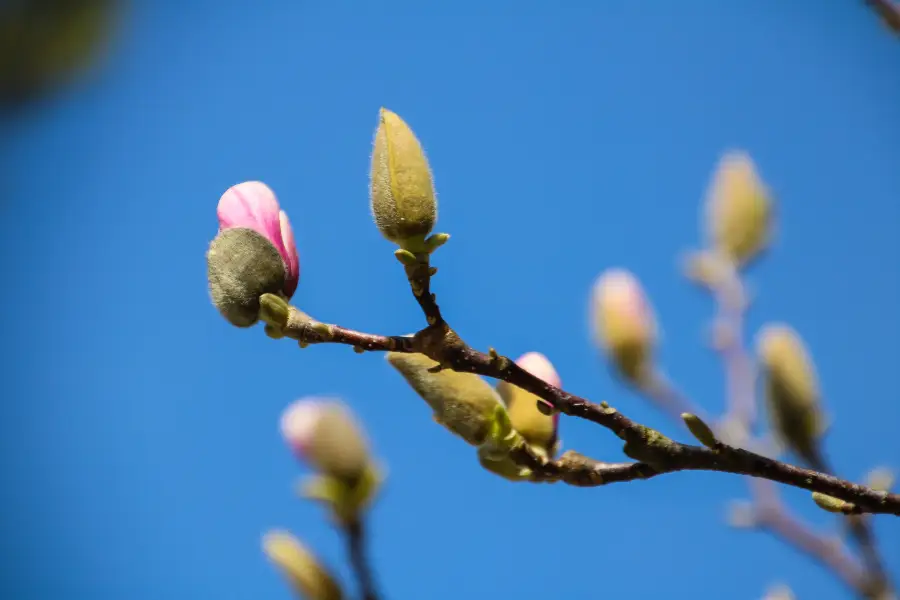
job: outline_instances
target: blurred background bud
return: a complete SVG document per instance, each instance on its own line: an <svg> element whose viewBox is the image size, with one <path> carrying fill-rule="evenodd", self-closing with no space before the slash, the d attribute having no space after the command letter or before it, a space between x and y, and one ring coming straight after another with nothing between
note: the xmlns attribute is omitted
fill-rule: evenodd
<svg viewBox="0 0 900 600"><path fill-rule="evenodd" d="M465 440L470 444L480 446L485 443L491 431L497 408L503 406L500 398L494 388L478 375L456 372L447 368L435 373L428 371L438 364L424 354L388 352L386 357L387 361L400 373L417 394L427 402L434 412L434 420Z"/></svg>
<svg viewBox="0 0 900 600"><path fill-rule="evenodd" d="M343 482L352 487L363 478L372 461L365 436L349 408L337 399L329 398L309 397L295 401L282 413L281 428L283 437L299 459L306 462L313 468L323 474Z"/></svg>
<svg viewBox="0 0 900 600"><path fill-rule="evenodd" d="M103 55L120 2L113 0L67 0L11 1L3 0L0 4L0 109L16 108L78 78Z"/></svg>
<svg viewBox="0 0 900 600"><path fill-rule="evenodd" d="M819 441L824 429L817 376L810 357L799 335L789 326L782 324L768 324L760 330L757 340L757 351L770 422L773 430L785 447L794 452L812 468L822 471L826 469L819 447Z"/></svg>
<svg viewBox="0 0 900 600"><path fill-rule="evenodd" d="M782 584L777 584L779 585L772 586L766 593L762 600L796 600L796 597L789 586Z"/></svg>
<svg viewBox="0 0 900 600"><path fill-rule="evenodd" d="M610 269L603 273L595 283L592 299L592 312L595 341L604 351L623 377L633 383L642 385L650 381L653 373L653 353L657 338L655 318L640 283L630 272L622 269Z"/></svg>
<svg viewBox="0 0 900 600"><path fill-rule="evenodd" d="M871 470L866 477L866 485L871 488L878 491L889 491L893 488L896 478L894 471L886 467L879 467Z"/></svg>
<svg viewBox="0 0 900 600"><path fill-rule="evenodd" d="M705 210L705 228L709 243L715 250L739 265L747 264L767 247L770 239L772 226L772 204L769 193L757 174L755 166L749 155L739 151L733 151L725 154L719 162L708 193Z"/></svg>
<svg viewBox="0 0 900 600"><path fill-rule="evenodd" d="M267 556L281 571L295 592L302 600L342 600L344 596L338 583L328 571L304 545L289 533L282 531L270 531L263 538L263 549Z"/></svg>
<svg viewBox="0 0 900 600"><path fill-rule="evenodd" d="M286 213L282 211L274 192L264 183L256 181L248 181L229 188L221 197L217 209L220 231L232 228L246 228L251 229L262 235L275 246L284 263L286 273L283 294L289 300L295 292L299 279L299 258L295 243L293 232Z"/></svg>
<svg viewBox="0 0 900 600"><path fill-rule="evenodd" d="M437 217L437 205L430 167L420 143L411 129L398 115L382 107L379 116L379 123L375 137L371 162L370 200L372 213L378 228L385 238L413 252L424 252L424 240L433 227Z"/></svg>
<svg viewBox="0 0 900 600"><path fill-rule="evenodd" d="M758 522L756 512L752 504L746 501L732 501L729 505L727 511L726 519L729 525L735 528L745 529L749 529L757 526Z"/></svg>
<svg viewBox="0 0 900 600"><path fill-rule="evenodd" d="M535 451L550 458L555 454L558 437L559 412L554 411L552 415L545 415L538 408L539 398L533 394L505 381L500 381L496 387L497 392L506 405L513 428L529 443ZM560 387L561 381L553 365L542 353L530 352L521 356L516 363L525 370L553 386Z"/></svg>

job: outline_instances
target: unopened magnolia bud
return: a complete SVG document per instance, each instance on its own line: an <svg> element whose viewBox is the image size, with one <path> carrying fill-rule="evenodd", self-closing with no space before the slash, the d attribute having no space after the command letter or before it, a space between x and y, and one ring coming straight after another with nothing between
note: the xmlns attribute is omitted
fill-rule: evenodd
<svg viewBox="0 0 900 600"><path fill-rule="evenodd" d="M708 192L706 203L706 228L710 243L715 249L738 265L746 264L767 246L771 235L773 210L769 192L760 179L751 158L744 152L734 151L726 154L720 161Z"/></svg>
<svg viewBox="0 0 900 600"><path fill-rule="evenodd" d="M434 411L434 420L472 445L480 446L486 442L495 419L495 411L503 406L499 397L492 387L483 379L476 374L456 372L450 369L444 369L438 372L429 371L438 364L424 354L388 352L386 356L387 361L400 373L417 394L425 400Z"/></svg>
<svg viewBox="0 0 900 600"><path fill-rule="evenodd" d="M377 226L385 238L414 252L425 251L424 240L432 229L437 217L437 205L430 167L420 143L411 129L398 115L382 107L374 141L371 165L370 199L371 209Z"/></svg>
<svg viewBox="0 0 900 600"><path fill-rule="evenodd" d="M505 381L500 381L495 389L506 405L512 426L529 444L545 455L552 458L558 438L558 430L559 412L553 412L549 415L542 412L538 407L543 405L537 396ZM520 367L553 386L560 387L561 383L559 376L552 364L542 353L530 352L520 357L516 362Z"/></svg>
<svg viewBox="0 0 900 600"><path fill-rule="evenodd" d="M306 398L294 402L284 411L281 421L282 435L300 460L304 460L321 473L342 481L352 486L363 477L371 462L367 442L359 425L347 407L339 401L326 398Z"/></svg>
<svg viewBox="0 0 900 600"><path fill-rule="evenodd" d="M623 377L635 384L644 384L652 374L653 352L657 337L655 318L640 283L630 272L620 269L611 269L601 274L594 286L592 302L593 330L596 342L606 353Z"/></svg>
<svg viewBox="0 0 900 600"><path fill-rule="evenodd" d="M302 598L309 600L342 600L344 596L338 583L329 572L303 544L289 533L281 531L272 531L263 536L263 549L267 556L281 571L295 592Z"/></svg>
<svg viewBox="0 0 900 600"><path fill-rule="evenodd" d="M757 351L761 368L769 418L774 432L783 444L796 453L815 469L824 470L819 450L819 438L823 430L817 376L810 357L799 335L789 326L781 324L769 324L760 331L757 341Z"/></svg>
<svg viewBox="0 0 900 600"><path fill-rule="evenodd" d="M211 243L207 255L209 287L213 303L223 316L232 324L239 327L250 327L258 321L260 308L259 301L260 296L267 293L278 294L285 286L285 265L276 247L258 232L248 228L231 228L222 230Z"/></svg>
<svg viewBox="0 0 900 600"><path fill-rule="evenodd" d="M486 470L507 480L516 482L529 480L532 474L530 469L518 465L508 455L501 458L495 458L481 448L478 449L478 456L480 465Z"/></svg>
<svg viewBox="0 0 900 600"><path fill-rule="evenodd" d="M695 415L683 412L681 416L687 427L694 437L704 445L711 448L717 448L720 444L716 438L711 428L705 422Z"/></svg>

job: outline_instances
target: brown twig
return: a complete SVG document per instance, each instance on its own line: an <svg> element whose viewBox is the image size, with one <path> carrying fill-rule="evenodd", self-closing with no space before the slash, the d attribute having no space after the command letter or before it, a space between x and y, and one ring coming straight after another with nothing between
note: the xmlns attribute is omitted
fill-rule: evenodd
<svg viewBox="0 0 900 600"><path fill-rule="evenodd" d="M372 570L366 555L366 537L363 523L358 520L346 525L345 530L350 561L353 570L358 584L362 600L378 600L379 596L376 587Z"/></svg>
<svg viewBox="0 0 900 600"><path fill-rule="evenodd" d="M881 598L891 588L878 552L874 536L868 521L855 516L847 517L851 533L859 545L865 568L850 554L842 542L825 538L788 513L780 499L777 487L770 482L751 478L749 483L753 499L752 504L756 524L788 544L807 554L828 568L847 585L863 598ZM756 423L755 366L745 347L743 338L744 314L748 303L742 280L735 269L728 269L724 276L712 290L717 306L715 346L722 359L728 383L728 408L723 422L735 426L748 438L752 434Z"/></svg>
<svg viewBox="0 0 900 600"><path fill-rule="evenodd" d="M614 481L623 481L685 470L708 470L760 477L831 496L855 504L864 512L900 515L900 495L879 491L825 474L776 461L739 448L721 444L714 449L679 443L630 419L606 404L596 404L551 385L526 371L507 357L479 352L468 346L442 318L428 284L433 271L428 268L414 269L406 268L412 287L421 307L431 323L413 336L383 336L368 334L317 322L292 306L284 322L270 322L271 316L262 316L283 335L305 344L334 342L352 345L357 349L423 353L444 367L506 381L534 394L565 414L589 420L608 429L624 440L626 453L646 466L631 468ZM417 281L418 276L429 280Z"/></svg>
<svg viewBox="0 0 900 600"><path fill-rule="evenodd" d="M865 0L865 3L876 12L884 23L896 34L900 34L900 4L890 0Z"/></svg>

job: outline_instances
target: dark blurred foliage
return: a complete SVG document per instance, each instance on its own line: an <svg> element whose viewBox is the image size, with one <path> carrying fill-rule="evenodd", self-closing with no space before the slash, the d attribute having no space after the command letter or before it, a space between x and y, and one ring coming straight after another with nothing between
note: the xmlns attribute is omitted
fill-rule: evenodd
<svg viewBox="0 0 900 600"><path fill-rule="evenodd" d="M14 109L51 93L74 81L100 58L111 31L114 15L121 3L117 0L0 0L0 112Z"/></svg>

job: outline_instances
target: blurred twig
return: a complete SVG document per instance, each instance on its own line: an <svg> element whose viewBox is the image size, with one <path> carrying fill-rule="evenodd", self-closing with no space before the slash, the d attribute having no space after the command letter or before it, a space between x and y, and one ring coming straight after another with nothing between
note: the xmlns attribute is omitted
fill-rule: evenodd
<svg viewBox="0 0 900 600"><path fill-rule="evenodd" d="M345 526L345 533L347 541L349 558L358 584L362 600L379 600L371 566L366 554L366 538L364 525L361 520L356 520Z"/></svg>
<svg viewBox="0 0 900 600"><path fill-rule="evenodd" d="M896 34L900 34L900 4L892 0L865 0L865 3L876 12L886 26Z"/></svg>

